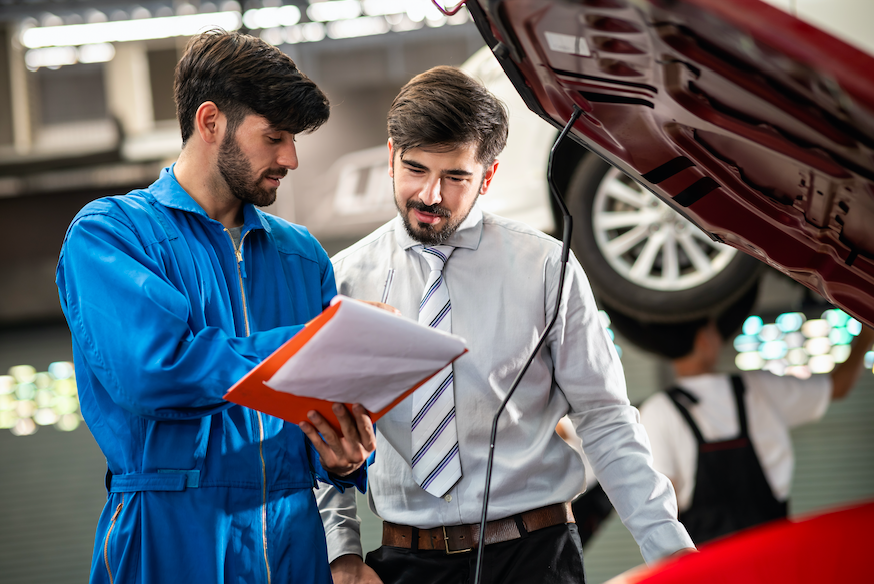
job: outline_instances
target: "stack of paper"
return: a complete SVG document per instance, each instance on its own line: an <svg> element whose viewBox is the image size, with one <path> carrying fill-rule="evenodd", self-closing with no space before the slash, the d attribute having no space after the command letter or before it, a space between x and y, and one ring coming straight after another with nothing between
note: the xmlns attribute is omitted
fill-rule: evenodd
<svg viewBox="0 0 874 584"><path fill-rule="evenodd" d="M338 429L335 416L330 411L330 402L360 403L368 410L375 421L425 381L465 352L465 341L459 337L421 325L416 322L352 299L340 296L336 302L228 391L225 399L298 423L306 419L306 413L313 409L318 411Z"/></svg>

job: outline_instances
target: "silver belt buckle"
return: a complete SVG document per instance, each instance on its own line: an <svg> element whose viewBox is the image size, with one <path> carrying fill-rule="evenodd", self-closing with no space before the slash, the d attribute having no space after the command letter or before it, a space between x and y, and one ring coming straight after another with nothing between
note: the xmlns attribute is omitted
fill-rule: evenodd
<svg viewBox="0 0 874 584"><path fill-rule="evenodd" d="M444 539L444 544L445 550L448 555L455 554L463 553L467 552L472 551L473 547L452 551L449 548L449 540L448 535L446 531L446 526L441 526L443 531Z"/></svg>

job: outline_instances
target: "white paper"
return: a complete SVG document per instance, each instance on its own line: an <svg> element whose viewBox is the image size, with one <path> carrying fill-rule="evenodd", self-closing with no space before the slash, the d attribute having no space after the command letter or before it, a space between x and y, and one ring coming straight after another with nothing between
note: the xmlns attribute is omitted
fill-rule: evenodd
<svg viewBox="0 0 874 584"><path fill-rule="evenodd" d="M370 411L376 412L386 407L407 389L444 367L465 350L465 342L461 337L437 330L364 303L341 296L338 311L314 336L265 383L272 389L300 396L317 398L335 402L360 403Z"/></svg>

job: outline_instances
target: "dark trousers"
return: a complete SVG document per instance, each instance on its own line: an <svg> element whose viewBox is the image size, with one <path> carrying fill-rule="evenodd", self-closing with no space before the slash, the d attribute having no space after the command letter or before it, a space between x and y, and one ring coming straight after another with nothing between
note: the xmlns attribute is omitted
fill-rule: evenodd
<svg viewBox="0 0 874 584"><path fill-rule="evenodd" d="M528 534L523 538L485 546L481 584L525 583L538 584L585 584L582 550L576 524L566 524L542 529ZM383 546L368 554L365 561L379 576L385 584L472 584L475 579L477 551L446 555L443 551L413 551L401 548Z"/></svg>

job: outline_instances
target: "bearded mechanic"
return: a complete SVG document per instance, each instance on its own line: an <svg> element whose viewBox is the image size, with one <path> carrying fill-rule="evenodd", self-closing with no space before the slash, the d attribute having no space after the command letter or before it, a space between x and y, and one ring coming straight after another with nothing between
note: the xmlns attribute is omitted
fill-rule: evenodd
<svg viewBox="0 0 874 584"><path fill-rule="evenodd" d="M176 69L175 97L184 146L178 160L148 188L91 202L78 213L65 236L56 275L62 307L70 327L82 415L107 459L107 503L99 520L91 568L91 582L161 583L178 582L331 582L323 530L312 492L318 478L340 489L363 485L367 475L361 466L375 446L371 422L361 407L333 406L344 435L340 438L315 411L301 427L222 400L225 391L322 311L336 293L332 267L323 249L307 231L255 208L273 203L280 179L298 166L294 135L317 129L329 116L328 98L281 51L251 36L215 30L192 38Z"/></svg>

